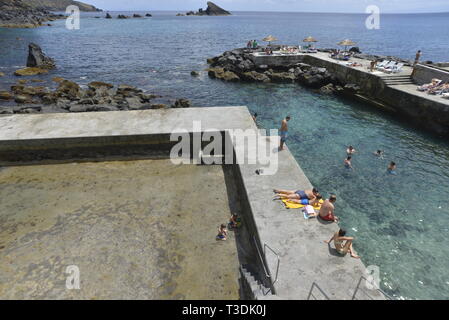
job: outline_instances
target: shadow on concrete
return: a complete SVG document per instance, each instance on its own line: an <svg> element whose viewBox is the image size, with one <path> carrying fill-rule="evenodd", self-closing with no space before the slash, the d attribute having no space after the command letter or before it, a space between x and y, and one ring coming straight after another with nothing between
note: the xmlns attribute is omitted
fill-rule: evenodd
<svg viewBox="0 0 449 320"><path fill-rule="evenodd" d="M338 253L338 251L329 244L328 245L329 254L336 257L342 258L346 257Z"/></svg>

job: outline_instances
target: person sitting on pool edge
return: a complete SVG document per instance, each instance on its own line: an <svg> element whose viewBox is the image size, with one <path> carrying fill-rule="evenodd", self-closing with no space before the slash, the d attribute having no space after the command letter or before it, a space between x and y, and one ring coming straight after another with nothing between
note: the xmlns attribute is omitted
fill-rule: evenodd
<svg viewBox="0 0 449 320"><path fill-rule="evenodd" d="M295 202L294 200L300 201L298 203L304 204L308 204L316 199L316 196L320 194L319 193L317 189L313 188L312 190L303 190L305 191L299 190L296 191L292 190L280 190L276 189L273 191L277 194L273 200L280 200L285 199L292 200Z"/></svg>
<svg viewBox="0 0 449 320"><path fill-rule="evenodd" d="M240 227L241 221L237 214L237 213L232 214L232 215L228 224L229 229L235 229Z"/></svg>
<svg viewBox="0 0 449 320"><path fill-rule="evenodd" d="M394 175L398 174L396 173L396 169L397 167L395 162L391 162L388 167L387 170L388 173Z"/></svg>
<svg viewBox="0 0 449 320"><path fill-rule="evenodd" d="M331 195L329 199L325 200L321 207L320 211L318 216L323 220L325 221L332 222L338 222L339 218L338 217L334 215L334 209L335 209L334 205L337 199L336 195Z"/></svg>
<svg viewBox="0 0 449 320"><path fill-rule="evenodd" d="M353 248L353 244L354 238L352 237L346 237L346 231L342 229L339 230L339 231L334 234L332 238L328 241L323 241L329 245L333 240L335 245L336 250L340 255L344 256L349 252L351 256L352 257L358 259L360 258L356 253L354 249ZM343 242L346 241L345 243Z"/></svg>
<svg viewBox="0 0 449 320"><path fill-rule="evenodd" d="M226 226L227 225L223 224L218 228L218 235L216 236L216 240L226 241L227 240L227 236L228 232L227 231Z"/></svg>

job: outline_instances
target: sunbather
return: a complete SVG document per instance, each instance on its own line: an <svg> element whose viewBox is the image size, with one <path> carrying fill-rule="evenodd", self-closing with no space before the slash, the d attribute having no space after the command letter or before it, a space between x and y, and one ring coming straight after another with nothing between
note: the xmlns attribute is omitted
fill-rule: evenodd
<svg viewBox="0 0 449 320"><path fill-rule="evenodd" d="M318 189L314 188L311 190L284 190L276 189L273 191L277 194L276 195L273 200L280 200L285 199L301 201L303 200L307 200L308 204L314 201L319 194ZM303 202L299 202L297 203L301 203Z"/></svg>
<svg viewBox="0 0 449 320"><path fill-rule="evenodd" d="M422 85L417 88L420 91L426 91L432 89L441 85L442 81L443 80L441 80L434 78L430 83Z"/></svg>

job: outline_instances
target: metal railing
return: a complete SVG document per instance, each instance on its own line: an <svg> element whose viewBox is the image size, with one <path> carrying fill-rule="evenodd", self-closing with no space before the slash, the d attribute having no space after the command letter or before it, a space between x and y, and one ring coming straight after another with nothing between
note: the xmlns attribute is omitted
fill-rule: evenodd
<svg viewBox="0 0 449 320"><path fill-rule="evenodd" d="M379 291L380 293L384 295L387 300L395 300L395 299L386 293L386 292L379 288L377 288L377 285L373 282L369 281L365 276L361 276L361 277L356 288L352 297L352 300L357 300L356 297L358 291L361 291L372 300L375 300L367 292L362 289L361 288L362 281L364 280L371 284L375 290Z"/></svg>
<svg viewBox="0 0 449 320"><path fill-rule="evenodd" d="M270 280L271 284L271 288L277 282L278 278L280 263L280 258L278 254L269 246L266 244L264 244L263 252L264 256L263 258L259 248L256 237L254 235L253 237L254 242L257 251L264 270L265 277ZM265 260L266 258L266 250L267 248L275 255L277 260L276 273L274 281L273 282L272 276L270 272L268 266L267 268ZM263 289L264 296L265 295L266 295L272 290L270 287L269 290L265 293Z"/></svg>
<svg viewBox="0 0 449 320"><path fill-rule="evenodd" d="M313 290L314 288L318 289L321 293L327 300L331 300L327 294L322 290L316 282L313 282L313 283L310 290L309 294L307 298L308 301L312 297L316 300L318 300L316 296L314 295L313 294Z"/></svg>

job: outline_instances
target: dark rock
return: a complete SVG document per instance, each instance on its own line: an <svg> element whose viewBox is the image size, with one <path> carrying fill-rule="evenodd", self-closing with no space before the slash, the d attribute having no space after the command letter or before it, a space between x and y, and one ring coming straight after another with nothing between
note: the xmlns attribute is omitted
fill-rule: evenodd
<svg viewBox="0 0 449 320"><path fill-rule="evenodd" d="M294 82L296 78L295 78L294 74L286 72L284 72L278 73L274 72L270 74L271 82L284 83Z"/></svg>
<svg viewBox="0 0 449 320"><path fill-rule="evenodd" d="M11 100L13 97L14 96L10 93L6 91L0 91L0 100Z"/></svg>
<svg viewBox="0 0 449 320"><path fill-rule="evenodd" d="M148 13L144 16L148 17L152 17L152 14Z"/></svg>
<svg viewBox="0 0 449 320"><path fill-rule="evenodd" d="M195 71L191 71L191 76L192 76L196 77L200 75L199 72Z"/></svg>
<svg viewBox="0 0 449 320"><path fill-rule="evenodd" d="M118 15L117 18L120 19L128 19L129 17L125 15Z"/></svg>
<svg viewBox="0 0 449 320"><path fill-rule="evenodd" d="M38 45L30 42L29 46L29 50L27 62L27 67L45 69L50 70L48 69L52 69L56 68L54 60L46 56Z"/></svg>
<svg viewBox="0 0 449 320"><path fill-rule="evenodd" d="M344 87L344 89L345 93L350 94L356 94L360 91L360 87L358 85L354 84L346 84Z"/></svg>
<svg viewBox="0 0 449 320"><path fill-rule="evenodd" d="M155 104L151 105L151 108L154 109L163 109L168 108L168 106L164 104Z"/></svg>
<svg viewBox="0 0 449 320"><path fill-rule="evenodd" d="M108 13L107 13L105 18L108 19L112 19L112 16Z"/></svg>
<svg viewBox="0 0 449 320"><path fill-rule="evenodd" d="M103 82L95 81L94 82L90 82L88 85L89 88L93 90L100 89L98 88L103 88L110 89L114 87L112 84Z"/></svg>
<svg viewBox="0 0 449 320"><path fill-rule="evenodd" d="M269 82L271 81L269 77L266 75L262 73L259 73L255 71L249 71L251 72L247 72L243 73L240 75L242 80L252 82Z"/></svg>
<svg viewBox="0 0 449 320"><path fill-rule="evenodd" d="M177 99L172 107L175 108L190 108L191 106L191 102L189 100L185 99Z"/></svg>
<svg viewBox="0 0 449 320"><path fill-rule="evenodd" d="M133 18L142 18L142 16L138 14L133 14Z"/></svg>
<svg viewBox="0 0 449 320"><path fill-rule="evenodd" d="M14 97L15 102L21 104L29 103L33 103L33 101L30 95L20 94Z"/></svg>
<svg viewBox="0 0 449 320"><path fill-rule="evenodd" d="M14 113L13 108L5 107L1 108L0 109L0 114L12 114Z"/></svg>
<svg viewBox="0 0 449 320"><path fill-rule="evenodd" d="M333 84L332 85L331 83L327 85L320 88L320 93L324 94L331 95L336 93L336 90Z"/></svg>

